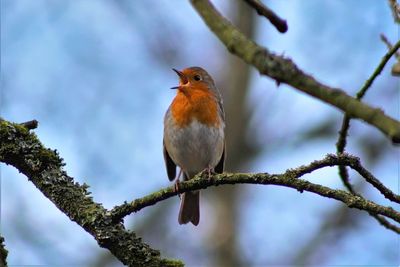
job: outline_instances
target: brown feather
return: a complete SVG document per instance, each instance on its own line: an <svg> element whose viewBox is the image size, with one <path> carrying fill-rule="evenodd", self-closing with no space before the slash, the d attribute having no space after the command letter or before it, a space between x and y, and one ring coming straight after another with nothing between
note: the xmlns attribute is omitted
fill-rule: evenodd
<svg viewBox="0 0 400 267"><path fill-rule="evenodd" d="M195 191L197 192L187 192L182 194L182 198L180 208L178 219L179 224L186 224L190 222L194 225L197 226L199 223L200 218L199 203L199 197L200 191Z"/></svg>
<svg viewBox="0 0 400 267"><path fill-rule="evenodd" d="M225 157L225 146L224 144L223 154L222 152L221 158L217 165L215 166L214 171L216 173L223 173L224 169Z"/></svg>
<svg viewBox="0 0 400 267"><path fill-rule="evenodd" d="M165 143L163 140L163 151L164 159L166 167L169 180L172 181L175 179L176 175L176 165L173 161L169 155L167 150L166 149Z"/></svg>

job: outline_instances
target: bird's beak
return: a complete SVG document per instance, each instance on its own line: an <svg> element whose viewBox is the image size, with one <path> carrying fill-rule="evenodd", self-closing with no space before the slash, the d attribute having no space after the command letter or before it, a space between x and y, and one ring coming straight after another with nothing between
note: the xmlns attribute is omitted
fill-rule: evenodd
<svg viewBox="0 0 400 267"><path fill-rule="evenodd" d="M185 76L183 72L180 71L173 68L172 70L176 72L180 79L180 84L183 85L181 84L186 84L188 81L187 77ZM179 89L179 86L174 86L176 87L171 87L171 89Z"/></svg>

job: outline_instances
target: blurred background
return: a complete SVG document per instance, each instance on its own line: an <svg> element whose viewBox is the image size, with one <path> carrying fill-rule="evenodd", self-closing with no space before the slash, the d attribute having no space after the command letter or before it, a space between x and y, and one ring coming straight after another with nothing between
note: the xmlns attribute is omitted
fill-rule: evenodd
<svg viewBox="0 0 400 267"><path fill-rule="evenodd" d="M263 77L227 51L205 25L187 1L153 0L143 1L81 0L67 1L45 0L1 0L1 117L18 123L37 118L40 124L35 132L46 147L58 150L66 163L65 169L77 182L89 184L94 200L109 208L171 185L167 178L162 153L163 116L175 93L170 87L177 85L178 80L171 68L182 69L191 66L200 66L208 70L223 94L227 121L227 171L279 173L336 151L335 145L343 113L284 85L277 87L273 80ZM189 266L346 265L399 265L399 237L383 227L364 212L348 209L339 202L277 186L242 186L213 187L202 192L201 207L201 221L198 227L177 224L179 198L175 197L127 217L124 224L167 257L182 259ZM383 32L393 43L399 39L398 27L394 24L388 1L364 0L271 0L263 2L288 21L289 31L281 35L266 20L240 1L214 1L214 5L247 35L276 53L292 58L302 69L327 85L342 88L353 96L373 71L387 50L378 35ZM62 213L13 167L1 164L1 234L9 251L8 263L12 266L23 265L122 266L109 252L99 247L92 237ZM387 186L398 193L399 185L399 151L377 130L355 119L350 128L347 151L360 157L363 163ZM390 73L393 58L367 93L365 101L374 106L381 107L392 117L399 118L399 83ZM326 168L303 178L334 188L343 188L336 168ZM352 171L350 180L362 194L379 203L399 207L387 201Z"/></svg>

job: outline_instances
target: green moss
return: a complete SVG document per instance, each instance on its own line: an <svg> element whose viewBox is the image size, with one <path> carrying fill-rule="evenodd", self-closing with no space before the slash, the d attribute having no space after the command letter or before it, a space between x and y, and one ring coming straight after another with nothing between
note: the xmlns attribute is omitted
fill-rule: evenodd
<svg viewBox="0 0 400 267"><path fill-rule="evenodd" d="M173 259L163 259L162 261L161 259L160 266L167 267L183 267L184 265L184 263L182 261Z"/></svg>
<svg viewBox="0 0 400 267"><path fill-rule="evenodd" d="M7 259L6 261L8 253L8 252L6 248L5 247L4 242L4 238L0 236L0 266L7 266Z"/></svg>
<svg viewBox="0 0 400 267"><path fill-rule="evenodd" d="M159 251L153 249L143 242L132 232L126 231L122 223L118 222L113 222L107 211L101 204L94 202L88 191L88 184L81 185L73 180L63 169L64 164L62 159L58 154L56 150L52 150L44 147L33 132L20 125L8 122L4 120L0 120L0 161L13 166L28 177L31 182L64 213L73 221L74 221L95 238L100 246L109 249L123 264L131 266L160 266L161 259Z"/></svg>

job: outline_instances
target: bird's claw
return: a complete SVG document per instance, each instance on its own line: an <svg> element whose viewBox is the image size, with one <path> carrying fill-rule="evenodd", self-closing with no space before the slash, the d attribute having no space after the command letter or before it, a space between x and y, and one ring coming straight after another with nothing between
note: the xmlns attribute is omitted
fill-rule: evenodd
<svg viewBox="0 0 400 267"><path fill-rule="evenodd" d="M214 170L211 168L207 168L203 171L206 172L208 176L208 180L211 181L213 179L212 176L214 174L215 174Z"/></svg>
<svg viewBox="0 0 400 267"><path fill-rule="evenodd" d="M180 178L182 174L182 170L181 168L178 174L177 178L174 184L174 191L175 193L179 191L179 188ZM181 194L178 194L178 196L181 200Z"/></svg>
<svg viewBox="0 0 400 267"><path fill-rule="evenodd" d="M179 191L179 183L180 183L178 178L174 184L174 191L175 193ZM181 194L178 194L178 196L181 200Z"/></svg>

